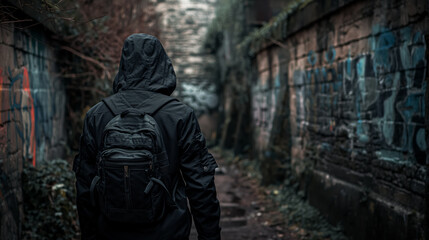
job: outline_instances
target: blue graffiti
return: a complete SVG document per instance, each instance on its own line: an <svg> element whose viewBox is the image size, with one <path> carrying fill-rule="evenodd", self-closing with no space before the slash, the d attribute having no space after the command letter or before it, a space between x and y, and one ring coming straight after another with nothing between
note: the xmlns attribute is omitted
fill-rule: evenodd
<svg viewBox="0 0 429 240"><path fill-rule="evenodd" d="M402 133L403 138L402 145L403 143L402 149L407 150L412 153L414 152L413 141L413 137L415 134L415 124L412 123L412 119L416 117L420 117L420 119L423 119L425 115L425 100L424 91L419 93L413 94L408 95L406 99L402 102L398 104L398 108L407 126L408 127L403 129L403 135Z"/></svg>
<svg viewBox="0 0 429 240"><path fill-rule="evenodd" d="M325 59L327 63L332 64L333 64L336 56L336 52L335 48L331 45L328 50L328 51L325 52Z"/></svg>
<svg viewBox="0 0 429 240"><path fill-rule="evenodd" d="M375 37L375 43L373 44L374 58L374 72L380 72L379 66L380 67L382 67L384 71L389 71L392 64L393 59L391 58L392 48L395 45L396 39L392 32L386 29L381 30L383 31L379 37Z"/></svg>
<svg viewBox="0 0 429 240"><path fill-rule="evenodd" d="M311 50L310 52L309 50L307 61L308 59L309 64L313 66L316 64L317 58L317 53L315 53L315 52Z"/></svg>
<svg viewBox="0 0 429 240"><path fill-rule="evenodd" d="M369 144L375 137L386 150L414 153L416 160L421 161L421 157L426 149L426 143L424 135L425 97L426 87L425 83L427 62L425 58L426 46L424 35L418 31L413 33L412 29L408 27L393 31L375 24L369 42L370 52L357 55L353 58L350 51L344 60L336 61L336 51L334 46L329 46L322 54L325 66L315 67L319 57L315 51L308 51L307 61L311 68L304 70L298 69L294 71L293 76L297 117L297 122L307 119L317 121L321 129L328 128L333 131L343 122L353 134L357 141L363 144ZM343 110L352 108L346 112L354 114L355 120L344 122ZM338 124L327 124L334 122Z"/></svg>

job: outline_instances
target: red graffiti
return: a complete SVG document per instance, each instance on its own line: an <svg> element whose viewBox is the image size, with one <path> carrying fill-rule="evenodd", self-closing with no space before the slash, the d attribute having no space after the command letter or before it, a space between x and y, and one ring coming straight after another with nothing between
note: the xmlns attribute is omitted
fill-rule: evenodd
<svg viewBox="0 0 429 240"><path fill-rule="evenodd" d="M36 145L35 124L35 113L34 102L33 98L31 94L30 84L27 67L23 67L23 89L25 93L26 91L28 98L28 104L30 107L30 117L31 115L30 126L31 131L30 136L30 150L32 154L32 163L34 167L36 164Z"/></svg>
<svg viewBox="0 0 429 240"><path fill-rule="evenodd" d="M27 107L29 115L28 122L23 124L23 128L27 128L22 132L27 132L28 134L26 138L22 141L28 141L29 147L26 152L31 153L32 157L32 165L35 166L36 164L36 148L37 150L36 141L36 125L35 110L34 101L33 97L31 93L30 82L28 71L26 67L22 67L22 92L26 97L26 102L19 103L21 105L25 104ZM4 100L3 93L10 93L10 89L5 89L8 91L3 92L4 88L3 86L4 82L3 73L3 69L0 69L0 99L2 96ZM16 109L12 107L13 111L22 111L21 107ZM2 123L2 115L0 112L0 126ZM7 138L5 133L5 137Z"/></svg>

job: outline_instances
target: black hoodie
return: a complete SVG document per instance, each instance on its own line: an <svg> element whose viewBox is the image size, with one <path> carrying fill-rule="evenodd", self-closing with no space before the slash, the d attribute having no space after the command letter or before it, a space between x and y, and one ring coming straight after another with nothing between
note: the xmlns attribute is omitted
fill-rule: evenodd
<svg viewBox="0 0 429 240"><path fill-rule="evenodd" d="M220 239L220 229L219 225L220 209L216 194L214 182L214 170L217 166L213 156L208 152L195 115L191 108L178 101L172 101L152 115L160 126L169 159L170 182L166 185L171 186L178 182L177 190L175 195L177 208L170 211L162 221L150 226L133 225L110 222L99 212L98 208L91 205L89 189L91 181L96 174L96 156L102 140L102 133L105 126L114 116L104 103L100 102L90 109L85 117L83 132L81 137L79 154L75 158L73 169L76 174L77 204L82 235L82 239L188 239L191 226L191 217L187 203L188 198L199 239ZM123 47L119 70L113 84L114 94L108 98L116 103L119 108L130 106L137 107L143 111L159 98L172 93L176 86L176 78L173 67L159 40L152 36L145 34L133 34L126 39Z"/></svg>

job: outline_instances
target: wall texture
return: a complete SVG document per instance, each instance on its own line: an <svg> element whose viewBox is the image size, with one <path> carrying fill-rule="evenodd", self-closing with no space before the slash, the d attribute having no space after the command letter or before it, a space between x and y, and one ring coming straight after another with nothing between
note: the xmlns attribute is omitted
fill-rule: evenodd
<svg viewBox="0 0 429 240"><path fill-rule="evenodd" d="M216 117L212 115L214 110L218 108L217 79L213 74L212 67L215 61L213 56L204 51L202 44L207 31L208 26L214 16L216 0L206 0L202 1L190 0L167 0L158 2L155 7L159 17L160 38L168 54L172 61L176 72L178 83L176 92L176 96L194 109L199 119L203 132L207 138L211 138L216 129Z"/></svg>
<svg viewBox="0 0 429 240"><path fill-rule="evenodd" d="M22 217L21 171L25 164L37 165L41 161L55 158L64 157L64 152L66 141L64 116L66 98L64 84L58 77L58 57L55 52L56 48L43 28L31 28L31 30L20 30L12 24L1 24L0 33L0 168L0 239L14 239L19 236Z"/></svg>
<svg viewBox="0 0 429 240"><path fill-rule="evenodd" d="M254 145L264 150L270 142L276 110L282 107L289 109L289 116L291 140L291 165L298 176L309 169L311 173L305 186L310 203L317 207L334 222L341 221L348 233L358 239L416 239L423 236L424 224L425 195L427 135L425 131L425 118L427 77L426 41L424 36L428 34L427 17L427 1L357 1L321 19L307 28L299 30L284 41L281 47L270 47L258 53L256 60L258 71L256 84L252 88L252 101L254 132ZM287 92L282 96L289 98L289 106L278 106L280 89ZM299 14L317 16L317 10L310 5Z"/></svg>
<svg viewBox="0 0 429 240"><path fill-rule="evenodd" d="M427 61L428 1L307 1L305 7L298 8L281 23L283 40L267 40L256 52L252 71L245 77L250 90L253 140L251 144L255 157L261 161L261 172L269 159L281 155L281 161L290 163L310 203L315 206L335 224L340 223L344 226L346 233L354 239L423 239L427 228L424 222L428 199L427 190L428 142L426 109L428 102L427 90L428 74Z"/></svg>

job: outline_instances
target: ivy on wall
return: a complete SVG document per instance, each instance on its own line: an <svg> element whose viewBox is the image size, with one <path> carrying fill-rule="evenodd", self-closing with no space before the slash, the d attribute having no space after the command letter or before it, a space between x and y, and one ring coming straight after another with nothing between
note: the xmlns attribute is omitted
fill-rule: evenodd
<svg viewBox="0 0 429 240"><path fill-rule="evenodd" d="M248 56L253 56L267 45L274 43L281 45L280 41L286 39L288 30L287 20L290 15L298 11L308 5L308 4L314 0L297 0L288 5L283 11L276 16L271 19L272 20L260 28L255 30L245 37L245 38L237 47L242 51L247 51Z"/></svg>
<svg viewBox="0 0 429 240"><path fill-rule="evenodd" d="M297 0L292 2L281 12L261 27L249 33L249 30L246 25L245 14L243 7L243 2L236 0L220 0L219 6L216 12L216 16L208 30L204 46L208 49L214 52L224 43L222 34L229 29L233 36L228 36L237 44L232 46L231 51L237 50L243 53L245 57L253 56L266 45L275 42L279 42L287 38L287 20L290 15L302 9L315 0Z"/></svg>

